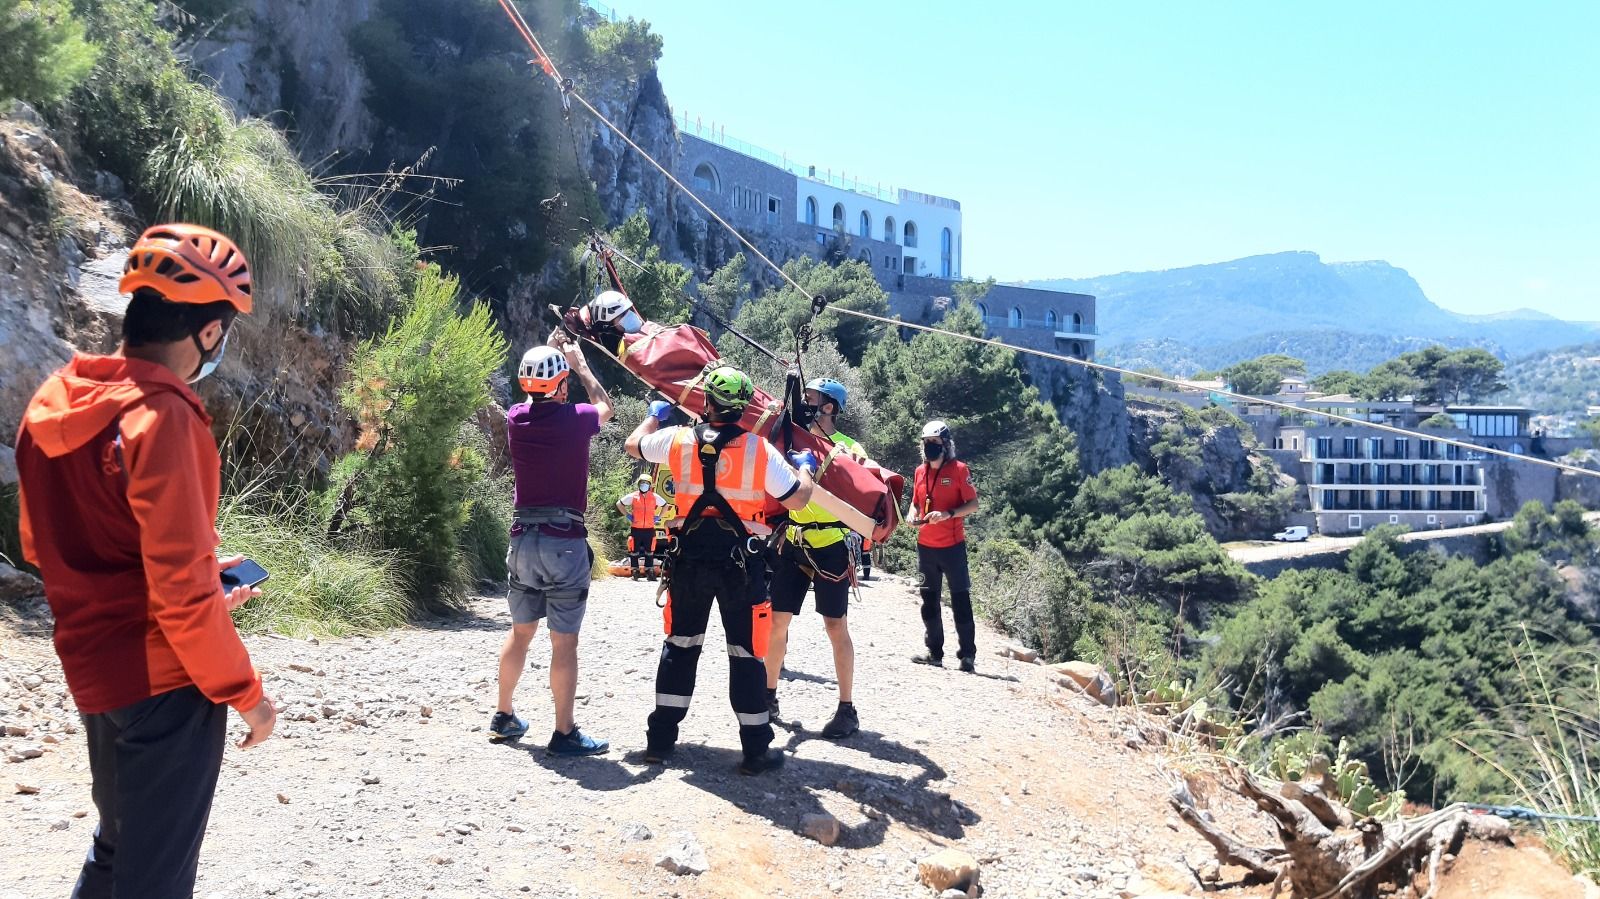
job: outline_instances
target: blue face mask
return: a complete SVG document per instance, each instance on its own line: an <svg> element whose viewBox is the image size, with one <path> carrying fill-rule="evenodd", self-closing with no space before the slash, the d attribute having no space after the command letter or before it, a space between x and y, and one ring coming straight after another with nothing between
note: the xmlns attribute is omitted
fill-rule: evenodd
<svg viewBox="0 0 1600 899"><path fill-rule="evenodd" d="M224 357L228 338L228 334L225 330L223 336L208 359L203 357L203 361L196 375L188 383L196 383L212 374L217 368ZM198 337L195 341L198 345Z"/></svg>
<svg viewBox="0 0 1600 899"><path fill-rule="evenodd" d="M627 334L634 334L639 332L642 327L643 321L639 314L634 310L630 309L618 321L623 332Z"/></svg>

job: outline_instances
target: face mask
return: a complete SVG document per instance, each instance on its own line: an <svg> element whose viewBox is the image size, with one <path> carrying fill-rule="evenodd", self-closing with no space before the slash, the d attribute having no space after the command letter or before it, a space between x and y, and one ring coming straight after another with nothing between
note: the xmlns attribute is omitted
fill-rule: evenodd
<svg viewBox="0 0 1600 899"><path fill-rule="evenodd" d="M617 321L623 332L627 334L633 334L638 332L642 328L643 320L636 311L630 309Z"/></svg>
<svg viewBox="0 0 1600 899"><path fill-rule="evenodd" d="M819 405L803 404L796 409L794 416L795 423L801 427L809 427L817 419L819 412Z"/></svg>
<svg viewBox="0 0 1600 899"><path fill-rule="evenodd" d="M207 354L202 348L202 362L196 374L188 383L196 383L214 373L224 356L228 338L228 333L224 331L223 336L211 353ZM198 337L194 337L196 347L200 346Z"/></svg>
<svg viewBox="0 0 1600 899"><path fill-rule="evenodd" d="M944 448L942 443L935 443L923 442L923 451L925 460L930 462L938 460L942 458L944 454Z"/></svg>

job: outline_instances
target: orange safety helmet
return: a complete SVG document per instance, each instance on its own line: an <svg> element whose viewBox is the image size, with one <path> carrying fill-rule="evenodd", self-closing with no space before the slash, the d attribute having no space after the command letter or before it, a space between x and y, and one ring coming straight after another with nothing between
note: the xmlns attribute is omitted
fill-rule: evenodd
<svg viewBox="0 0 1600 899"><path fill-rule="evenodd" d="M129 294L141 288L153 289L170 302L194 304L228 301L242 314L252 312L251 273L245 255L229 238L208 228L190 224L173 223L157 225L147 229L129 251L118 291Z"/></svg>
<svg viewBox="0 0 1600 899"><path fill-rule="evenodd" d="M528 350L524 355L519 366L518 381L523 390L531 396L552 396L569 376L570 366L560 351L551 346L538 346Z"/></svg>

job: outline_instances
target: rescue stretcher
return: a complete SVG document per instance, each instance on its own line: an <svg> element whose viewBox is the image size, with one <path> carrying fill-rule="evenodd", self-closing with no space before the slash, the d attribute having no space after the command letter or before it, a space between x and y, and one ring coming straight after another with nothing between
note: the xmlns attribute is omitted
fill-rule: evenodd
<svg viewBox="0 0 1600 899"><path fill-rule="evenodd" d="M785 451L813 451L819 461L812 501L854 531L879 543L890 538L900 523L899 501L905 486L904 477L873 462L858 460L843 448L791 422L786 404L758 387L739 425ZM577 309L550 308L560 317L566 330L605 352L660 395L695 419L703 419L707 405L702 387L705 376L720 364L720 355L705 332L688 324L664 326L646 321L638 332L624 335L610 327L590 325ZM770 501L768 517L777 518L784 512L776 501Z"/></svg>

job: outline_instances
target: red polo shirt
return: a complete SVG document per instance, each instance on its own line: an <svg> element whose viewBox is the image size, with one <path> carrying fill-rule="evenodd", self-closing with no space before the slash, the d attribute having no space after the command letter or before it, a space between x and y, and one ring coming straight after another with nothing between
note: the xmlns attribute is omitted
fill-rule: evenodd
<svg viewBox="0 0 1600 899"><path fill-rule="evenodd" d="M915 513L918 518L924 518L932 511L950 512L976 497L976 490L970 479L968 467L960 460L949 460L936 470L926 463L917 468L914 475L913 498ZM953 517L945 521L921 526L918 535L918 544L930 548L942 548L957 545L965 540L964 519Z"/></svg>

